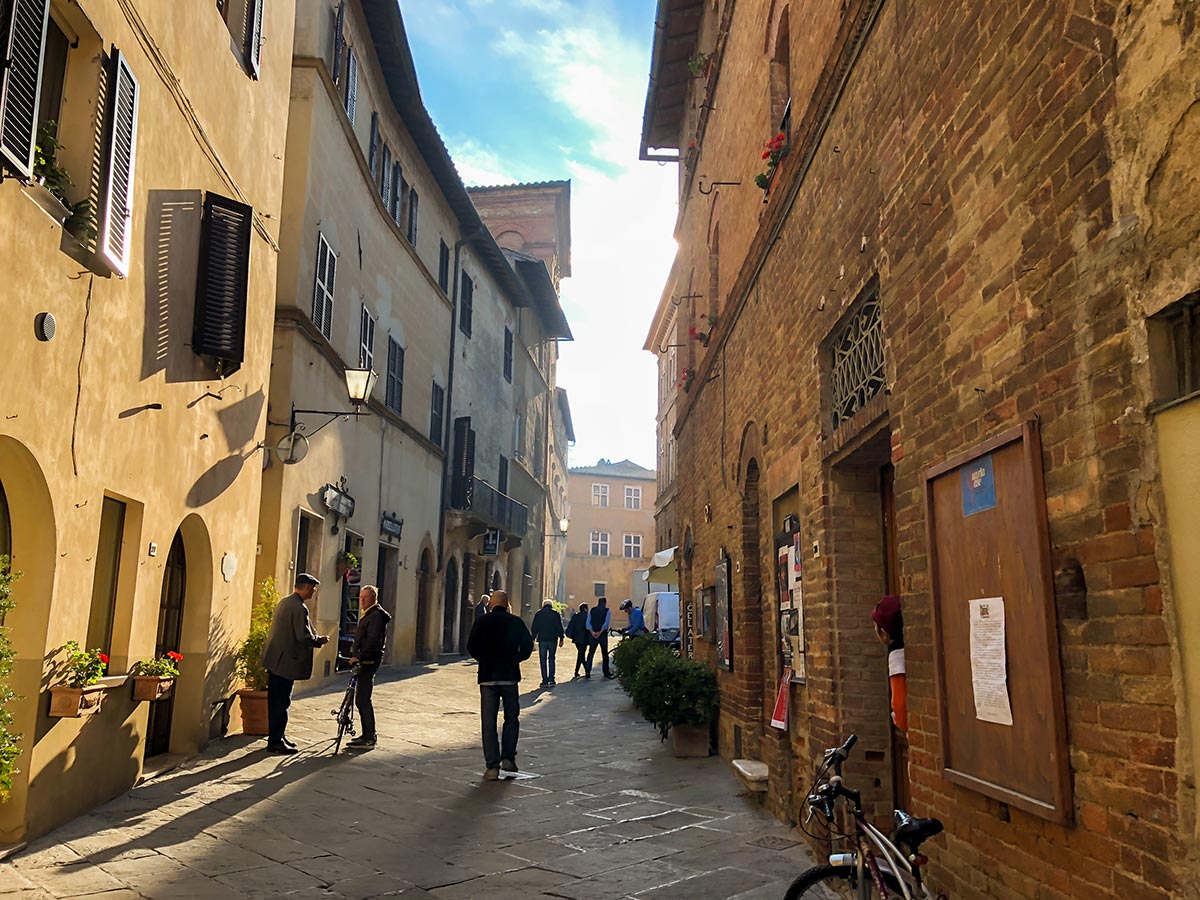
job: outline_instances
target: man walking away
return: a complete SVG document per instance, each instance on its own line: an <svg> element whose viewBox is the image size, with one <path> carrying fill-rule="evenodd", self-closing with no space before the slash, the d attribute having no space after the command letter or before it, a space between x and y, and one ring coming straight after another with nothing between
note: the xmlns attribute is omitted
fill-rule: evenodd
<svg viewBox="0 0 1200 900"><path fill-rule="evenodd" d="M489 595L483 594L480 599L474 610L474 620L476 621L484 617L488 612L490 608L489 601Z"/></svg>
<svg viewBox="0 0 1200 900"><path fill-rule="evenodd" d="M635 607L630 599L625 599L621 605L621 610L626 611L628 615L629 622L625 635L632 636L644 635L648 633L645 625L644 612L639 608Z"/></svg>
<svg viewBox="0 0 1200 900"><path fill-rule="evenodd" d="M610 670L608 642L609 630L611 622L611 611L607 607L607 597L600 597L589 614L589 632L591 639L587 658L585 678L590 678L597 646L601 649L603 674L606 679L610 679L614 677Z"/></svg>
<svg viewBox="0 0 1200 900"><path fill-rule="evenodd" d="M482 740L486 767L484 780L498 780L501 771L514 774L518 771L515 760L519 729L519 699L520 663L532 655L533 639L522 619L510 613L507 591L497 590L490 595L490 611L474 623L468 641L468 653L478 661L478 680L481 698ZM502 703L504 712L502 741L497 738L497 718Z"/></svg>
<svg viewBox="0 0 1200 900"><path fill-rule="evenodd" d="M574 672L574 678L581 678L581 670L587 666L586 656L590 641L590 636L588 628L588 608L586 603L580 603L578 609L572 616L566 630L566 636L572 640L577 650L577 657Z"/></svg>
<svg viewBox="0 0 1200 900"><path fill-rule="evenodd" d="M390 614L379 605L377 590L373 585L364 585L359 592L360 614L353 642L350 649L350 666L358 666L356 686L356 706L360 715L362 734L349 742L348 749L373 749L377 743L376 724L372 702L373 680L380 667L386 649L387 627L391 619Z"/></svg>
<svg viewBox="0 0 1200 900"><path fill-rule="evenodd" d="M302 573L295 578L294 592L280 601L275 610L261 661L268 674L268 713L269 733L267 747L268 752L280 754L293 754L299 751L285 736L293 687L296 680L306 680L312 677L314 650L328 643L328 636L318 636L312 626L306 602L314 597L320 582L310 574Z"/></svg>
<svg viewBox="0 0 1200 900"><path fill-rule="evenodd" d="M565 635L561 616L553 607L553 600L545 599L541 609L534 615L532 623L532 634L537 642L542 681L540 687L544 688L555 685L555 660L557 648L563 646Z"/></svg>

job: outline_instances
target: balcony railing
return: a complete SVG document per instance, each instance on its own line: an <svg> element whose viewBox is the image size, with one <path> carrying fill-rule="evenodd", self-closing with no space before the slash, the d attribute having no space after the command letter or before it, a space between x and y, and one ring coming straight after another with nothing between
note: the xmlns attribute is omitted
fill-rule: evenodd
<svg viewBox="0 0 1200 900"><path fill-rule="evenodd" d="M493 528L497 528L510 534L520 536L526 533L528 526L528 508L477 477L473 477L468 481L464 479L452 492L452 508L469 513L475 518Z"/></svg>

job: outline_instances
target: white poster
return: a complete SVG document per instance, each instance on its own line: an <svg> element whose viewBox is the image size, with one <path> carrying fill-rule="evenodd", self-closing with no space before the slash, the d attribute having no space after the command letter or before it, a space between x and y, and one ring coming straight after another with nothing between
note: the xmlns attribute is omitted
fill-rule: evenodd
<svg viewBox="0 0 1200 900"><path fill-rule="evenodd" d="M976 717L980 720L1011 726L1013 721L1007 686L1004 604L1003 598L985 598L970 601L970 652Z"/></svg>

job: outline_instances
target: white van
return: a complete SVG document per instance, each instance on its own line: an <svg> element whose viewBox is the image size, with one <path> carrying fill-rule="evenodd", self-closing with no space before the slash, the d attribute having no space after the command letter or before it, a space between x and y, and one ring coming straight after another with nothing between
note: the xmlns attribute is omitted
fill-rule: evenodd
<svg viewBox="0 0 1200 900"><path fill-rule="evenodd" d="M653 633L659 641L670 643L678 643L680 638L680 608L678 592L649 592L640 605L645 618L646 628Z"/></svg>

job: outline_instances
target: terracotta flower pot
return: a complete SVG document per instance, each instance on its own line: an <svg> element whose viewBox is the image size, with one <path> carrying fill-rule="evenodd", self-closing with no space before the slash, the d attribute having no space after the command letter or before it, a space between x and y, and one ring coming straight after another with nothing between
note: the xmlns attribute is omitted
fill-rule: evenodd
<svg viewBox="0 0 1200 900"><path fill-rule="evenodd" d="M674 756L681 758L706 758L709 754L709 726L676 725L671 728L670 734Z"/></svg>
<svg viewBox="0 0 1200 900"><path fill-rule="evenodd" d="M133 701L138 702L153 702L170 696L175 682L175 677L147 676L133 676Z"/></svg>
<svg viewBox="0 0 1200 900"><path fill-rule="evenodd" d="M242 730L244 735L267 735L269 731L267 704L267 692L245 689L237 692L240 702L242 721L243 726Z"/></svg>
<svg viewBox="0 0 1200 900"><path fill-rule="evenodd" d="M99 712L106 693L106 687L102 685L92 685L82 688L55 686L50 688L51 700L49 715L53 717L66 717L71 718L88 716Z"/></svg>

